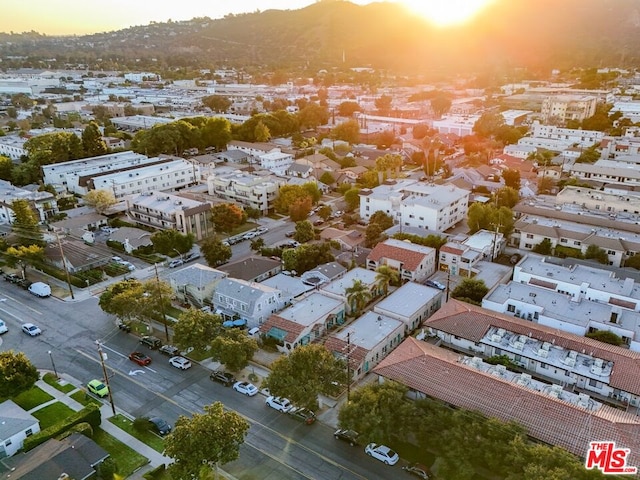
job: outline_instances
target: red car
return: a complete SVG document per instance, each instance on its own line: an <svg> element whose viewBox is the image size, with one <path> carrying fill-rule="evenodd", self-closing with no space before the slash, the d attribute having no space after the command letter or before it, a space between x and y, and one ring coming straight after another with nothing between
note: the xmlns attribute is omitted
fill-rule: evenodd
<svg viewBox="0 0 640 480"><path fill-rule="evenodd" d="M151 362L151 358L143 353L141 352L133 352L129 355L129 359L134 362L141 366L146 366L150 364Z"/></svg>

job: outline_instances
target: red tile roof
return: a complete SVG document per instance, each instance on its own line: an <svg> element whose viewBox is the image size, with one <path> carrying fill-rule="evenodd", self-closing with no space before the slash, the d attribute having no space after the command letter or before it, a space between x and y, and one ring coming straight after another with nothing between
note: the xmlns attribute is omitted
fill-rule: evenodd
<svg viewBox="0 0 640 480"><path fill-rule="evenodd" d="M283 340L289 343L294 343L298 338L304 329L305 327L295 322L283 318L275 314L272 314L265 323L260 326L260 332L264 334L268 333L271 328L275 327L288 333Z"/></svg>
<svg viewBox="0 0 640 480"><path fill-rule="evenodd" d="M363 364L369 350L366 349L358 345L351 343L350 345L344 340L331 336L326 339L325 346L329 351L337 353L339 355L346 355L348 351L349 365L352 370L356 370Z"/></svg>
<svg viewBox="0 0 640 480"><path fill-rule="evenodd" d="M640 353L632 351L560 330L495 312L452 299L432 316L424 322L423 326L442 331L475 342L479 342L492 326L510 331L522 335L528 335L542 342L548 342L567 349L590 354L595 357L613 362L613 367L608 385L636 395L640 395Z"/></svg>
<svg viewBox="0 0 640 480"><path fill-rule="evenodd" d="M523 425L531 436L549 444L560 446L579 456L584 457L591 441L607 440L616 442L618 447L631 448L629 465L640 465L640 417L605 405L596 411L590 411L539 392L534 391L459 363L458 354L409 337L374 369L374 373L403 384L410 388L458 407L479 411L485 415L507 421L515 421Z"/></svg>
<svg viewBox="0 0 640 480"><path fill-rule="evenodd" d="M451 245L445 244L440 248L440 252L449 253L456 255L462 255L464 252L464 250L455 247Z"/></svg>
<svg viewBox="0 0 640 480"><path fill-rule="evenodd" d="M404 270L411 271L415 271L421 263L428 255L408 249L398 247L389 245L384 242L377 244L367 257L367 261L379 262L381 259L388 258L402 262Z"/></svg>

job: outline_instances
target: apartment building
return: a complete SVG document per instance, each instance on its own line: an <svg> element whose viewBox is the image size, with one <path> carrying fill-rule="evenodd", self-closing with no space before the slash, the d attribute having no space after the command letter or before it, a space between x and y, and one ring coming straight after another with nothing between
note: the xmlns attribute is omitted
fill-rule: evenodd
<svg viewBox="0 0 640 480"><path fill-rule="evenodd" d="M27 155L27 152L23 145L27 142L27 138L20 137L20 136L8 135L0 137L0 156L4 156L9 158L14 161L18 161L23 156Z"/></svg>
<svg viewBox="0 0 640 480"><path fill-rule="evenodd" d="M602 184L615 184L635 187L640 185L640 171L634 163L612 160L601 159L592 164L584 163L575 163L570 168L570 174L580 180L591 182L596 182Z"/></svg>
<svg viewBox="0 0 640 480"><path fill-rule="evenodd" d="M596 96L588 95L552 95L547 97L542 101L541 113L545 122L549 122L553 119L563 122L570 120L582 121L594 115L598 99Z"/></svg>
<svg viewBox="0 0 640 480"><path fill-rule="evenodd" d="M473 128L480 117L480 115L450 115L438 120L433 120L433 128L437 130L441 134L454 134L461 137L473 134Z"/></svg>
<svg viewBox="0 0 640 480"><path fill-rule="evenodd" d="M441 306L444 295L442 291L414 282L407 282L374 305L373 312L392 318L399 320L405 325L405 333L409 334L419 327L423 322L437 311Z"/></svg>
<svg viewBox="0 0 640 480"><path fill-rule="evenodd" d="M600 142L604 137L604 132L578 129L561 128L553 125L548 125L542 124L538 121L534 121L530 130L530 136L533 137L553 139L567 141L582 147L589 147Z"/></svg>
<svg viewBox="0 0 640 480"><path fill-rule="evenodd" d="M388 239L377 244L367 256L367 269L375 271L380 266L385 265L397 271L402 281L406 281L423 282L436 271L436 249L395 239Z"/></svg>
<svg viewBox="0 0 640 480"><path fill-rule="evenodd" d="M583 187L573 186L566 186L556 196L555 201L557 205L574 205L584 209L607 214L613 214L610 218L619 213L624 213L640 215L640 196L632 193L622 192L611 192Z"/></svg>
<svg viewBox="0 0 640 480"><path fill-rule="evenodd" d="M214 233L215 229L210 219L211 204L161 192L148 191L126 198L127 216L138 225L150 226L162 230L175 230L185 235L192 234L196 240L200 240Z"/></svg>
<svg viewBox="0 0 640 480"><path fill-rule="evenodd" d="M12 208L13 202L17 200L26 200L34 211L37 212L38 218L41 223L45 223L53 216L59 213L57 202L55 196L49 192L43 191L32 191L13 186L10 182L4 180L0 180L0 224L9 224L13 223L14 216Z"/></svg>
<svg viewBox="0 0 640 480"><path fill-rule="evenodd" d="M293 163L294 159L292 154L286 153L279 151L269 152L258 157L260 164L262 168L280 176L284 176L289 166Z"/></svg>
<svg viewBox="0 0 640 480"><path fill-rule="evenodd" d="M373 189L361 189L360 194L360 217L366 221L377 211L382 211L392 216L394 222L406 227L411 227L438 232L442 232L454 226L458 223L466 219L470 192L450 184L444 185L428 184L414 180L406 180L388 181Z"/></svg>
<svg viewBox="0 0 640 480"><path fill-rule="evenodd" d="M286 183L286 179L280 178L273 175L259 175L237 171L209 176L207 180L208 190L209 195L218 197L260 210L264 215L273 210L273 204L278 195L280 187Z"/></svg>

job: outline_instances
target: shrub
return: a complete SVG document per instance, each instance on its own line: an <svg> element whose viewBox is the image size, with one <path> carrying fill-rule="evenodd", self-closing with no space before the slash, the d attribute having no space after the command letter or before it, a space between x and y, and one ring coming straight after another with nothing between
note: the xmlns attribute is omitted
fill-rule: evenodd
<svg viewBox="0 0 640 480"><path fill-rule="evenodd" d="M148 480L153 480L157 478L161 478L166 468L165 464L162 464L157 467L144 474L143 477L144 478Z"/></svg>
<svg viewBox="0 0 640 480"><path fill-rule="evenodd" d="M86 422L95 429L101 424L101 416L99 406L93 403L88 405L83 409L71 415L65 419L25 439L23 447L24 451L28 451L43 443L49 439L60 435L66 432L73 427L81 423Z"/></svg>
<svg viewBox="0 0 640 480"><path fill-rule="evenodd" d="M115 478L115 474L118 470L116 460L111 457L108 457L102 462L98 465L97 472L100 479L105 480L111 480ZM164 463L162 466L164 467Z"/></svg>
<svg viewBox="0 0 640 480"><path fill-rule="evenodd" d="M621 337L610 331L604 330L598 330L587 334L586 335L587 338L591 338L602 342L618 346L624 344L624 343Z"/></svg>

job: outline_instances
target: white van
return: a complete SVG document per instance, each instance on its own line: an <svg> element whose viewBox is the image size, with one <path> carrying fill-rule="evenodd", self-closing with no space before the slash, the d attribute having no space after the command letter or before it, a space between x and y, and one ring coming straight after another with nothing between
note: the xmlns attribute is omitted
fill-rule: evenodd
<svg viewBox="0 0 640 480"><path fill-rule="evenodd" d="M51 296L51 289L49 285L43 282L34 282L28 287L29 292L37 296L42 298Z"/></svg>

